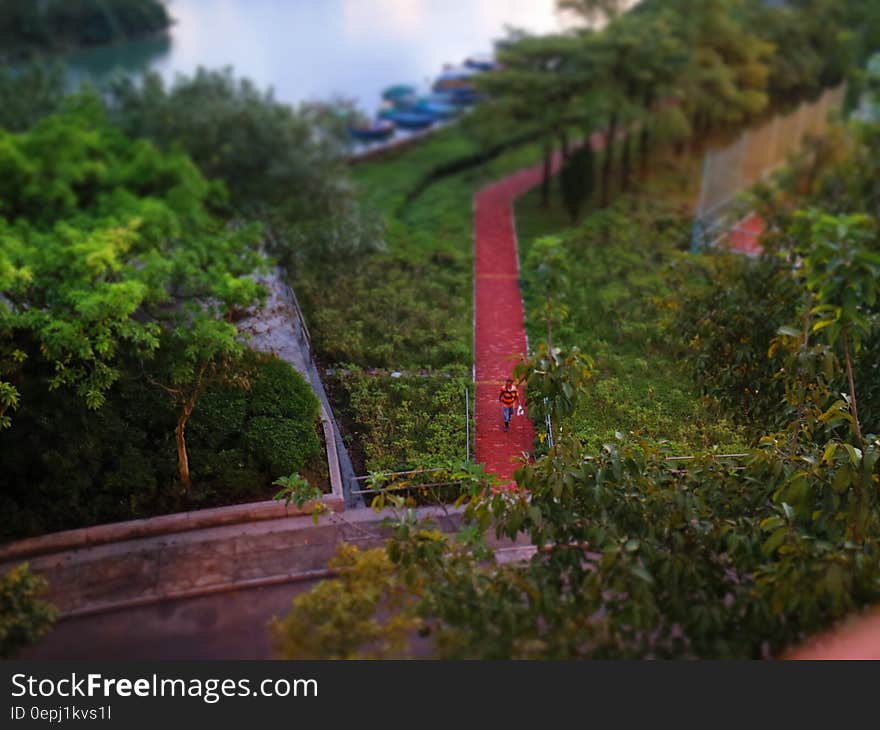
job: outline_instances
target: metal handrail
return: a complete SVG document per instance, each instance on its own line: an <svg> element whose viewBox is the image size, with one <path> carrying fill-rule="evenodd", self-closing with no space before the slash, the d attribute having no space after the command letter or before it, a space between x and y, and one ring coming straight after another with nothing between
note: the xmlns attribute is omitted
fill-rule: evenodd
<svg viewBox="0 0 880 730"><path fill-rule="evenodd" d="M390 491L402 491L414 489L424 489L434 487L440 487L458 485L462 484L462 480L451 480L444 482L438 482L422 484L411 484L399 486L391 486L380 489L372 489L352 490L351 493L360 495L378 493Z"/></svg>

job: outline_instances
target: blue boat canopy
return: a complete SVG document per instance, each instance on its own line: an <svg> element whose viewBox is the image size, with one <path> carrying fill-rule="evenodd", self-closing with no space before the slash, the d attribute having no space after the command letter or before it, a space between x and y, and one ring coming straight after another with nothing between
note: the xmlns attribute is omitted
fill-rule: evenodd
<svg viewBox="0 0 880 730"><path fill-rule="evenodd" d="M389 101L395 101L415 96L417 92L416 88L410 85L399 84L385 88L382 93L382 98Z"/></svg>

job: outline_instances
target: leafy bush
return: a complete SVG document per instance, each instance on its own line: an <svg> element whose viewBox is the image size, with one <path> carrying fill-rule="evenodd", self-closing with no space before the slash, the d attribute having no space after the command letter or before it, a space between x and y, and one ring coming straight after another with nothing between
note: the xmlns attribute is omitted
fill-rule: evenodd
<svg viewBox="0 0 880 730"><path fill-rule="evenodd" d="M63 102L65 90L65 77L63 67L59 64L50 65L38 64L30 64L18 72L0 68L0 127L16 132L26 130L41 118L59 110Z"/></svg>
<svg viewBox="0 0 880 730"><path fill-rule="evenodd" d="M344 392L344 403L353 421L353 433L364 450L365 468L369 472L404 469L464 458L466 431L465 427L464 392L470 381L464 368L452 368L422 376L415 375L393 378L385 374L375 375L353 368L338 376L338 384Z"/></svg>
<svg viewBox="0 0 880 730"><path fill-rule="evenodd" d="M290 364L275 358L251 354L244 366L251 372L249 389L223 388L206 392L194 413L189 427L193 442L194 463L204 465L195 467L196 475L218 483L227 489L237 489L252 494L257 490L262 493L271 480L282 474L300 470L312 459L321 456L321 443L316 431L320 410L319 402L307 382Z"/></svg>
<svg viewBox="0 0 880 730"><path fill-rule="evenodd" d="M555 238L558 250L548 259L542 234L565 224L551 211L546 214L536 203L536 194L530 194L518 204L518 222L523 259L522 278L530 341L536 343L547 337L547 317L551 317L553 344L565 348L576 347L596 358L596 368L592 382L571 420L588 449L598 449L618 432L630 433L642 439L665 441L681 453L720 444L725 449L739 449L743 437L735 424L717 417L702 404L689 373L681 367L679 339L666 327L669 285L663 271L680 259L687 240L688 221L666 206L641 199L621 200L614 209L593 213L580 225Z"/></svg>
<svg viewBox="0 0 880 730"><path fill-rule="evenodd" d="M293 600L291 611L285 618L272 620L270 628L274 650L279 657L289 659L328 658L342 659L365 658L395 658L402 654L409 636L419 623L409 616L395 616L386 621L375 617L379 607L396 611L406 606L411 600L396 576L394 567L384 550L378 549L362 552L353 546L342 544L328 566L339 573L336 579L323 582L312 591Z"/></svg>
<svg viewBox="0 0 880 730"><path fill-rule="evenodd" d="M38 597L47 589L46 580L30 573L29 566L25 563L12 568L0 578L0 658L8 659L13 658L20 649L34 642L47 632L59 615L55 607Z"/></svg>
<svg viewBox="0 0 880 730"><path fill-rule="evenodd" d="M786 414L780 407L784 397L784 386L776 375L782 363L767 354L780 327L795 322L802 295L785 262L768 258L752 260L740 255L713 255L681 262L672 272L675 292L669 299L670 312L669 335L682 343L681 356L702 393L719 406L720 412L749 426L754 434L783 427Z"/></svg>
<svg viewBox="0 0 880 730"><path fill-rule="evenodd" d="M356 363L360 366L399 369L440 366L470 360L469 320L468 315L469 294L465 286L468 260L460 256L450 257L445 266L393 256L373 257L353 271L340 273L329 288L322 282L304 280L297 286L317 350L327 363Z"/></svg>
<svg viewBox="0 0 880 730"><path fill-rule="evenodd" d="M175 485L174 410L155 388L128 373L109 391L105 405L96 411L85 410L75 395L63 390L48 391L44 383L32 378L23 391L23 404L11 428L0 436L0 459L4 466L4 487L0 494L0 538L8 539L189 509L270 498L275 477L323 459L316 430L319 403L305 381L289 364L252 353L243 364L253 384L252 391L226 387L209 388L199 400L187 430L195 489L187 502Z"/></svg>
<svg viewBox="0 0 880 730"><path fill-rule="evenodd" d="M303 423L290 419L262 417L256 417L251 420L245 435L245 443L257 463L266 468L270 473L282 474L301 469L309 457L319 452L320 444L313 423Z"/></svg>
<svg viewBox="0 0 880 730"><path fill-rule="evenodd" d="M288 363L277 358L266 358L260 363L258 374L251 383L248 412L251 417L258 416L295 418L303 422L313 423L319 418L320 406L314 393L306 380Z"/></svg>
<svg viewBox="0 0 880 730"><path fill-rule="evenodd" d="M200 68L192 77L180 76L168 88L157 73L149 73L139 82L127 78L117 81L108 92L111 116L129 135L146 138L163 147L183 149L208 178L225 182L235 206L263 219L274 233L268 242L274 254L293 267L315 259L336 263L340 258L376 248L379 236L376 224L359 206L350 183L344 156L348 139L344 118L327 107L307 104L296 110L274 99L271 91L263 92L247 79L236 79L231 69L212 71Z"/></svg>

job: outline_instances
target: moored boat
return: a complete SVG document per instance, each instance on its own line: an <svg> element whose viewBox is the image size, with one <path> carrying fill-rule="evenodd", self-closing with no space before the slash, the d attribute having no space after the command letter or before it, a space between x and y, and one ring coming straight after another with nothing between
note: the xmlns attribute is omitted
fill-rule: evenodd
<svg viewBox="0 0 880 730"><path fill-rule="evenodd" d="M455 104L453 98L449 95L437 93L419 97L411 103L397 105L401 110L423 113L438 119L449 119L457 115L461 112L461 108Z"/></svg>
<svg viewBox="0 0 880 730"><path fill-rule="evenodd" d="M401 128L408 129L422 129L430 126L437 121L436 117L420 111L392 107L381 111L378 115L383 119L392 121L396 125Z"/></svg>
<svg viewBox="0 0 880 730"><path fill-rule="evenodd" d="M471 85L452 86L435 84L433 91L437 94L441 94L447 97L449 103L460 106L470 105L480 101L483 97L477 90L475 86Z"/></svg>
<svg viewBox="0 0 880 730"><path fill-rule="evenodd" d="M349 132L350 136L359 141L367 142L384 140L390 137L394 133L395 127L395 123L389 119L378 119L368 122L362 123L349 127Z"/></svg>
<svg viewBox="0 0 880 730"><path fill-rule="evenodd" d="M382 98L387 101L397 104L403 102L412 101L416 98L417 92L416 88L412 86L404 84L399 84L388 87L382 91Z"/></svg>

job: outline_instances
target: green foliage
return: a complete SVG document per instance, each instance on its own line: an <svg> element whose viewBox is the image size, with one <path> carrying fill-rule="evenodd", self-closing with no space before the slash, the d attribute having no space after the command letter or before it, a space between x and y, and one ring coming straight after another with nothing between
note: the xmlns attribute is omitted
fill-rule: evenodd
<svg viewBox="0 0 880 730"><path fill-rule="evenodd" d="M273 482L273 485L281 487L280 491L275 494L274 499L279 500L284 499L286 506L293 502L297 508L302 508L307 502L322 498L322 491L310 485L308 481L300 476L296 471L287 476L280 477Z"/></svg>
<svg viewBox="0 0 880 730"><path fill-rule="evenodd" d="M860 351L864 338L870 335L873 323L871 314L877 303L880 272L880 253L872 251L871 247L879 250L877 224L864 214L838 218L812 210L805 214L795 235L804 243L804 276L807 289L813 294L816 305L810 312L818 317L811 328L814 333L823 330L832 346L840 337L848 338L854 352Z"/></svg>
<svg viewBox="0 0 880 730"><path fill-rule="evenodd" d="M256 417L251 422L245 434L245 443L258 462L265 465L270 471L277 473L287 469L297 469L302 467L309 457L319 452L320 443L315 431L314 422L264 417Z"/></svg>
<svg viewBox="0 0 880 730"><path fill-rule="evenodd" d="M378 227L358 206L346 170L344 156L348 137L343 117L328 107L313 105L296 110L275 100L271 92L262 92L246 79L236 79L231 70L211 71L200 68L193 77L179 76L168 89L159 75L151 72L138 82L127 78L118 81L109 91L109 105L113 119L130 135L146 138L163 147L183 149L208 178L225 182L234 205L262 218L274 233L271 241L274 253L290 264L301 265L313 257L331 261L377 247Z"/></svg>
<svg viewBox="0 0 880 730"><path fill-rule="evenodd" d="M163 326L209 317L218 310L252 301L258 289L253 281L242 277L257 266L254 229L222 230L205 210L217 192L181 154L165 156L146 142L132 142L107 125L94 98L82 97L79 105L64 114L45 118L26 134L0 133L0 246L3 334L13 342L12 351L50 363L55 371L49 387L74 387L90 407L100 407L107 389L119 376L119 359L125 352L155 353ZM234 332L232 325L192 325L194 333L212 326ZM18 359L6 368L19 373L28 360ZM214 310L202 303L211 298Z"/></svg>
<svg viewBox="0 0 880 730"><path fill-rule="evenodd" d="M212 451L231 450L248 454L247 462L260 472L274 475L298 470L321 450L316 430L320 408L317 398L306 381L290 364L275 358L268 358L248 353L239 379L247 383L244 388L228 379L221 385L208 390L200 397L188 430L195 442L203 444L206 458Z"/></svg>
<svg viewBox="0 0 880 730"><path fill-rule="evenodd" d="M735 254L718 254L681 261L669 272L673 290L668 300L670 318L667 325L671 336L683 343L681 358L705 397L727 415L746 425L756 435L786 426L789 414L779 407L784 397L784 383L775 375L781 366L779 358L768 357L768 351L779 329L795 320L802 294L785 261L768 258L754 260Z"/></svg>
<svg viewBox="0 0 880 730"><path fill-rule="evenodd" d="M698 399L692 379L681 366L679 339L667 333L669 283L663 272L680 259L687 240L688 222L667 206L649 203L643 198L620 201L618 209L591 214L579 228L549 239L543 235L548 228L557 230L565 222L543 212L532 194L517 204L519 238L524 257L522 273L529 337L536 342L545 337L548 313L564 311L567 315L553 320L553 346L567 350L576 346L596 359L592 380L569 423L592 449L598 449L618 432L635 433L642 439L668 440L681 453L722 443L724 449L739 450L743 436L729 421L719 418Z"/></svg>
<svg viewBox="0 0 880 730"><path fill-rule="evenodd" d="M465 449L465 388L472 384L461 367L443 372L430 372L425 375L407 375L394 379L387 374L375 374L352 368L339 375L338 382L344 393L346 411L351 414L353 433L361 446L366 469L371 472L407 469L416 466L429 466L446 460L463 458Z"/></svg>
<svg viewBox="0 0 880 730"><path fill-rule="evenodd" d="M323 493L319 488L313 486L296 472L294 472L287 476L280 477L274 481L272 485L282 487L274 496L274 500L284 500L287 507L292 501L298 509L302 509L309 503L314 524L319 524L321 515L329 511L329 506L321 500Z"/></svg>
<svg viewBox="0 0 880 730"><path fill-rule="evenodd" d="M231 492L251 484L251 494L262 494L269 479L278 474L296 472L322 458L321 443L316 431L320 408L317 398L306 381L290 364L273 357L260 356L248 353L240 377L246 389L227 377L219 387L205 391L192 415L189 431L194 443L193 450L196 480L210 484L216 480L219 487Z"/></svg>
<svg viewBox="0 0 880 730"><path fill-rule="evenodd" d="M555 422L563 422L575 413L578 401L592 375L595 363L591 357L580 352L576 347L565 353L559 348L549 348L545 343L541 343L527 361L520 362L514 369L513 374L515 378L525 382L530 404L529 409L531 416L540 422L548 417Z"/></svg>
<svg viewBox="0 0 880 730"><path fill-rule="evenodd" d="M595 185L595 156L591 145L582 145L565 160L559 175L560 184L563 202L573 222L577 221L583 207L592 196Z"/></svg>
<svg viewBox="0 0 880 730"><path fill-rule="evenodd" d="M23 134L0 133L0 161L4 182L0 224L0 334L0 374L4 375L0 413L4 427L13 427L2 443L10 466L10 491L4 495L9 514L19 515L5 527L21 534L144 515L184 506L168 495L168 433L176 421L133 381L138 377L162 386L178 409L178 448L186 455L183 431L201 393L213 383L245 384L240 359L245 352L234 325L222 317L256 300L258 287L248 276L259 264L254 227L225 227L208 211L222 201L223 189L206 182L189 160L179 153L163 154L146 141L133 142L107 124L97 100L87 95L72 98L64 114L47 117ZM272 432L297 437L270 453L261 440L262 456L251 454L243 444L221 444L202 462L203 452L194 453L197 477L204 474L205 492L197 498L207 503L259 493L277 471L302 466L316 451L315 412L300 398ZM77 405L61 391L74 390L91 410L107 406L97 414L76 413ZM40 420L39 408L55 409L56 419ZM277 416L264 404L259 416ZM282 405L292 393L275 392ZM20 488L25 483L34 488L33 497ZM22 415L21 429L10 417ZM240 442L247 430L234 432Z"/></svg>
<svg viewBox="0 0 880 730"><path fill-rule="evenodd" d="M297 285L315 345L325 360L334 363L355 363L364 367L398 368L413 367L438 367L470 359L468 307L470 293L467 284L470 263L460 252L446 256L439 253L432 257L393 255L376 255L352 270L338 271L329 287L325 279L303 277Z"/></svg>
<svg viewBox="0 0 880 730"><path fill-rule="evenodd" d="M50 630L58 615L57 609L39 597L47 588L46 580L31 573L26 562L7 571L0 579L0 657L11 660L23 648L33 643Z"/></svg>
<svg viewBox="0 0 880 730"><path fill-rule="evenodd" d="M0 127L13 131L24 131L40 119L59 110L63 102L65 90L65 80L63 67L59 64L31 64L17 71L0 68Z"/></svg>
<svg viewBox="0 0 880 730"><path fill-rule="evenodd" d="M450 458L445 460L432 460L433 466L397 472L377 472L370 475L363 487L373 496L368 498L369 507L378 512L389 508L400 514L411 514L413 508L421 504L440 505L453 503L457 508L463 504L468 496L488 486L497 486L497 479L485 471L484 465Z"/></svg>
<svg viewBox="0 0 880 730"><path fill-rule="evenodd" d="M838 217L811 211L804 215L795 234L808 245L804 261L804 280L815 304L809 312L815 316L811 329L813 333L819 332L832 348L838 341L842 347L849 387L848 403L856 444L861 447L864 443L858 411L853 370L853 355L861 351L864 340L868 339L876 325L877 317L878 279L880 275L880 248L876 221L865 215Z"/></svg>
<svg viewBox="0 0 880 730"><path fill-rule="evenodd" d="M871 443L864 452L833 441L824 449L789 453L785 444L770 438L744 460L707 453L684 462L645 442L619 441L590 456L576 439L562 437L553 451L517 472L518 491L489 491L474 483L463 527L453 539L406 512L396 519L387 551L397 570L391 574L415 601L401 609L356 615L358 622L379 616L403 619L416 615L423 621L420 633L430 635L434 656L441 658L604 658L757 658L771 656L879 598L880 512L877 495L880 442ZM537 552L525 563L496 564L482 536L487 528L512 539L527 536ZM858 490L867 478L873 489L868 496ZM333 649L320 648L315 656L330 656ZM856 524L862 537L852 539Z"/></svg>
<svg viewBox="0 0 880 730"><path fill-rule="evenodd" d="M388 659L402 656L410 635L420 622L407 611L413 600L396 575L392 564L383 548L361 552L353 546L342 544L329 565L330 569L337 572L337 578L321 583L310 592L294 598L290 612L285 618L273 620L270 626L275 652L279 658L292 659L332 658L337 659ZM391 613L389 619L381 619L376 615L379 610Z"/></svg>
<svg viewBox="0 0 880 730"><path fill-rule="evenodd" d="M0 538L9 539L108 522L140 518L200 507L206 507L271 498L271 484L277 475L305 465L302 473L321 474L316 465L324 459L316 433L317 401L302 377L286 363L247 353L241 374L251 385L250 391L228 383L209 384L199 399L186 430L194 489L187 499L174 485L177 470L174 431L177 415L169 398L158 397L155 387L144 381L135 367L124 367L125 376L108 391L105 405L95 411L85 410L76 395L63 389L49 392L42 381L33 377L23 383L22 407L12 426L0 439L0 460L4 465L4 488L0 493L0 511L6 516L0 527ZM277 442L274 432L288 432L295 441L281 441L275 454L247 438L262 427ZM254 393L277 392L279 398L268 408Z"/></svg>
<svg viewBox="0 0 880 730"><path fill-rule="evenodd" d="M761 241L767 255L753 262L715 257L680 268L671 302L674 313L672 334L688 339L689 364L702 379L704 393L721 404L728 415L747 413L752 433L789 427L791 438L815 444L843 436L841 426L863 424L869 433L878 430L876 301L877 221L871 217L875 172L869 145L877 125L858 124L849 128L837 127L826 142L813 142L771 186L762 186L754 197L755 208L767 227ZM843 401L836 395L847 391Z"/></svg>

